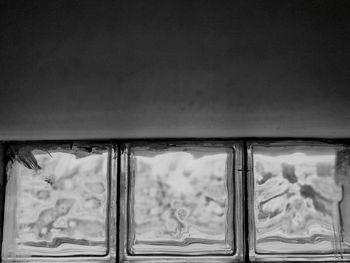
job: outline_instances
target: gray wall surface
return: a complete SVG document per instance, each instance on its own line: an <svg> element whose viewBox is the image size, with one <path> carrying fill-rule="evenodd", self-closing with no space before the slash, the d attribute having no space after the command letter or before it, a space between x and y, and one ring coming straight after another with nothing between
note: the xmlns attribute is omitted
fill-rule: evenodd
<svg viewBox="0 0 350 263"><path fill-rule="evenodd" d="M0 140L58 139L200 137L324 137L332 138L350 137L350 1L331 0L327 1L248 1L206 0L88 1L13 1L0 1Z"/></svg>

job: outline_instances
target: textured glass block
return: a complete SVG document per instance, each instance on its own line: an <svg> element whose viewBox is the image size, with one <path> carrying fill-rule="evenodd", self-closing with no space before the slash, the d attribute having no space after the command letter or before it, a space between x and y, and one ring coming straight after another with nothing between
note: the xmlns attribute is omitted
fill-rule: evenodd
<svg viewBox="0 0 350 263"><path fill-rule="evenodd" d="M341 252L349 254L350 252L350 148L345 148L337 151L336 164L336 182L342 186L342 199L339 206L341 221L340 219L341 227L342 240L341 247Z"/></svg>
<svg viewBox="0 0 350 263"><path fill-rule="evenodd" d="M129 205L130 212L129 225L129 249L131 254L170 254L181 255L232 254L234 250L233 202L234 196L233 189L233 148L192 147L179 147L161 148L133 147L130 154L130 168L131 176L130 180Z"/></svg>
<svg viewBox="0 0 350 263"><path fill-rule="evenodd" d="M107 151L96 154L77 155L67 152L47 152L33 149L32 153L41 169L29 169L19 162L20 158L8 167L8 182L6 191L6 200L3 251L3 258L13 258L45 256L105 255L107 251L107 212L108 208Z"/></svg>
<svg viewBox="0 0 350 263"><path fill-rule="evenodd" d="M326 254L341 253L341 227L339 205L342 199L342 187L337 181L335 170L337 152L334 147L320 147L307 146L257 146L253 147L254 199L255 233L255 245L256 253L294 254L298 253L311 254Z"/></svg>

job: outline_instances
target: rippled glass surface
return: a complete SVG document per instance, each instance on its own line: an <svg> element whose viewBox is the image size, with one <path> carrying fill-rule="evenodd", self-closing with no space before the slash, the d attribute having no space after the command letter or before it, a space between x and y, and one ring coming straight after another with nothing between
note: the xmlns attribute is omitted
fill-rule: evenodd
<svg viewBox="0 0 350 263"><path fill-rule="evenodd" d="M336 165L336 179L338 183L342 185L343 195L341 202L339 206L340 210L341 221L341 230L342 238L341 249L343 253L350 253L350 148L346 148L337 152Z"/></svg>
<svg viewBox="0 0 350 263"><path fill-rule="evenodd" d="M217 148L172 148L159 150L136 147L131 150L131 156L130 160L132 189L130 199L131 220L129 247L132 254L209 254L213 253L220 254L228 254L233 252L233 174L232 170L233 162L233 149Z"/></svg>
<svg viewBox="0 0 350 263"><path fill-rule="evenodd" d="M335 253L340 251L340 234L339 204L342 199L342 190L336 179L335 170L336 151L329 147L270 147L256 146L253 151L254 175L254 206L256 237L256 253Z"/></svg>
<svg viewBox="0 0 350 263"><path fill-rule="evenodd" d="M36 256L98 255L103 255L107 253L107 235L106 230L107 216L107 153L97 154L91 154L82 158L78 158L73 154L60 152L46 153L38 151L33 153L39 165L43 169L35 170L29 169L16 162L11 166L9 173L9 180L7 188L7 216L5 220L5 239L3 249L6 256L11 257Z"/></svg>

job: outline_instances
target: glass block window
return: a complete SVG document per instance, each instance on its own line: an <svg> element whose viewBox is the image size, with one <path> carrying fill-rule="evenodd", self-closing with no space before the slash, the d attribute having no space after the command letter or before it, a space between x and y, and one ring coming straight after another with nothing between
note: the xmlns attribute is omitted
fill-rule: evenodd
<svg viewBox="0 0 350 263"><path fill-rule="evenodd" d="M341 258L347 247L348 222L349 218L347 214L349 210L346 191L347 187L343 188L342 177L339 172L344 166L345 161L340 159L343 148L339 146L319 143L295 142L282 142L280 143L254 143L249 147L250 159L250 220L250 254L252 259L274 258L278 259L315 258L327 258L331 260L336 260Z"/></svg>
<svg viewBox="0 0 350 263"><path fill-rule="evenodd" d="M234 209L241 199L236 200L235 183L241 183L239 179L235 180L235 176L240 177L235 174L235 155L240 153L235 151L233 146L209 144L172 144L140 145L127 145L124 151L127 170L127 181L122 182L122 186L127 184L124 203L128 212L124 219L128 230L121 236L125 251L130 256L142 256L161 255L166 257L179 256L233 256L241 252L242 240L234 238L241 235L241 230L236 233L236 225L241 223L241 219L234 221L243 214L235 214Z"/></svg>
<svg viewBox="0 0 350 263"><path fill-rule="evenodd" d="M0 143L0 213L2 262L130 262L165 262L172 263L187 262L206 263L221 262L320 261L350 261L350 144L300 140L278 141L226 141L222 140L200 141L162 141L140 140L103 143L84 143L80 142L62 143Z"/></svg>
<svg viewBox="0 0 350 263"><path fill-rule="evenodd" d="M111 178L110 165L111 150L107 147L92 147L87 149L78 147L52 146L24 146L9 148L13 161L8 163L4 225L4 237L2 249L2 260L15 260L19 259L85 256L107 257L110 252L110 244L114 243L109 238L109 232L112 225L115 208L110 206L111 197L115 198L115 194L111 194L111 188L115 184L115 180Z"/></svg>

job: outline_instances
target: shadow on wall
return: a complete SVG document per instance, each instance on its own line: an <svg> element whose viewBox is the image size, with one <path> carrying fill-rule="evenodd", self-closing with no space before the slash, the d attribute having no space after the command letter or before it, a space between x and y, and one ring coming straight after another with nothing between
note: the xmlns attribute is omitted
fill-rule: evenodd
<svg viewBox="0 0 350 263"><path fill-rule="evenodd" d="M290 2L273 0L261 2L241 1L135 1L107 2L103 4L97 1L64 2L60 1L15 1L4 1L0 12L2 33L0 53L1 78L0 103L0 140L47 139L171 137L247 137L251 136L268 137L274 136L311 137L348 137L350 128L350 98L349 79L350 62L349 40L350 1L296 1Z"/></svg>

